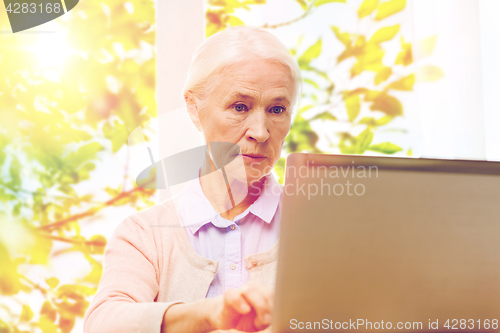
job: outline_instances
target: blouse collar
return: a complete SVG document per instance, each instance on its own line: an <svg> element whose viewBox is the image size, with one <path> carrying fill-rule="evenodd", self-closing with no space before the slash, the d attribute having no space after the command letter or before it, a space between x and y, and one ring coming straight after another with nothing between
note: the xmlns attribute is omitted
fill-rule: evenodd
<svg viewBox="0 0 500 333"><path fill-rule="evenodd" d="M217 227L223 228L229 226L230 224L237 223L250 213L267 223L271 223L280 203L282 192L282 187L276 180L272 174L264 176L266 177L263 187L262 192L255 202L243 212L235 217L234 221L230 221L223 218L216 212L203 192L200 181L198 177L190 182L186 188L180 193L176 200L176 203L181 216L182 223L186 227L194 234L203 226L208 223L212 223Z"/></svg>

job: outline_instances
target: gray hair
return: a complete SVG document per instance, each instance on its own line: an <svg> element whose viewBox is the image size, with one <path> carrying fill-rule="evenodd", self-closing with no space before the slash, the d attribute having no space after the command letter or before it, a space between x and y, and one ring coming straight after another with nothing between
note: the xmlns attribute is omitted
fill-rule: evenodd
<svg viewBox="0 0 500 333"><path fill-rule="evenodd" d="M183 96L190 90L198 100L205 100L210 92L210 87L213 87L212 81L217 75L230 66L244 61L257 58L278 63L286 67L295 83L295 94L291 104L294 105L298 102L301 91L301 76L300 69L295 59L285 45L275 36L269 32L261 28L249 26L238 26L227 28L223 31L217 33L206 39L194 54L182 92Z"/></svg>

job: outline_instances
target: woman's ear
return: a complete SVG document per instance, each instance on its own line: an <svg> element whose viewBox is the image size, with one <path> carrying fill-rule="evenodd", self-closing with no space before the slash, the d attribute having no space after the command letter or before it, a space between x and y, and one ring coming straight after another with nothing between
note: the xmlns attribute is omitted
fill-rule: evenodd
<svg viewBox="0 0 500 333"><path fill-rule="evenodd" d="M202 129L199 114L199 109L197 103L197 101L195 97L191 91L187 91L184 96L184 97L186 104L187 110L190 116L193 123L198 130L198 131L202 132Z"/></svg>

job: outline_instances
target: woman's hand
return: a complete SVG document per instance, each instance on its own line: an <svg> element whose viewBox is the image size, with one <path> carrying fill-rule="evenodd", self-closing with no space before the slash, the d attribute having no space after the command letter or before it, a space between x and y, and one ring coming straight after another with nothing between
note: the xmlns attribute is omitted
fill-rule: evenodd
<svg viewBox="0 0 500 333"><path fill-rule="evenodd" d="M218 330L210 332L211 333L246 333L244 332L232 329L228 330ZM255 332L256 333L272 333L272 329L270 325L269 327L261 331Z"/></svg>
<svg viewBox="0 0 500 333"><path fill-rule="evenodd" d="M249 283L239 288L227 290L223 295L210 299L210 313L208 321L214 331L220 330L248 332L256 332L264 330L271 324L271 313L273 306L274 290L270 287L253 283Z"/></svg>

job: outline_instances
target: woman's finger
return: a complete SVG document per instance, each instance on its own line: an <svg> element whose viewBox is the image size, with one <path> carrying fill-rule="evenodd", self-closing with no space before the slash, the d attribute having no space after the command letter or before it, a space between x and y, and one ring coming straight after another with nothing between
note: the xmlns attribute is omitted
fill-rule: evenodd
<svg viewBox="0 0 500 333"><path fill-rule="evenodd" d="M260 284L252 283L248 283L247 285L252 288L259 290L266 299L269 305L269 308L272 310L274 306L274 288L273 288L269 286Z"/></svg>
<svg viewBox="0 0 500 333"><path fill-rule="evenodd" d="M262 329L270 325L271 321L271 313L272 309L268 300L268 297L263 289L258 287L253 286L249 286L243 289L242 295L248 302L255 311L256 315L255 325L256 327Z"/></svg>
<svg viewBox="0 0 500 333"><path fill-rule="evenodd" d="M266 297L268 301L271 308L271 310L274 306L274 288L270 287L271 286L256 284L255 286L261 290L264 295L266 295Z"/></svg>
<svg viewBox="0 0 500 333"><path fill-rule="evenodd" d="M211 333L249 333L247 332L246 332L234 329L231 329L227 330L219 330L208 332ZM261 331L255 332L258 333L272 333L272 330L270 325L269 327Z"/></svg>
<svg viewBox="0 0 500 333"><path fill-rule="evenodd" d="M224 294L224 302L233 309L237 312L244 315L245 314L249 313L251 311L251 307L248 303L246 299L242 296L241 291L238 289L229 289L231 290L227 290Z"/></svg>

